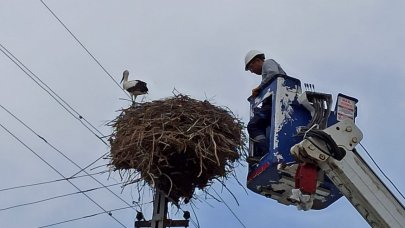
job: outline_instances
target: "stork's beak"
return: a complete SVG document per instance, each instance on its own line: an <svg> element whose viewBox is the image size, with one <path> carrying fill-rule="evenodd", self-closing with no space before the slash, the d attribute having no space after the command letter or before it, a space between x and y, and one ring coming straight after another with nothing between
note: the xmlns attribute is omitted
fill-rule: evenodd
<svg viewBox="0 0 405 228"><path fill-rule="evenodd" d="M123 81L125 76L123 76L120 82L121 84Z"/></svg>

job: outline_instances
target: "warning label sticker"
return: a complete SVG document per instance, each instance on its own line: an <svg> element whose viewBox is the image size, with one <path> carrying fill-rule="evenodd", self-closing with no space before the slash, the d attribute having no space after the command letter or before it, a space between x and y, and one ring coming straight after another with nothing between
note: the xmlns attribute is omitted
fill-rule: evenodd
<svg viewBox="0 0 405 228"><path fill-rule="evenodd" d="M355 114L355 102L352 100L342 97L338 97L337 106L337 120L340 121L341 121L347 118L354 120Z"/></svg>

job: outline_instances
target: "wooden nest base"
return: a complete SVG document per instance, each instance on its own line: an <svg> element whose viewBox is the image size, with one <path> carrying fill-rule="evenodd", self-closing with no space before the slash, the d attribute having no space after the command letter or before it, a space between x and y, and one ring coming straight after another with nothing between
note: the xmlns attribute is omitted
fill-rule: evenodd
<svg viewBox="0 0 405 228"><path fill-rule="evenodd" d="M170 199L176 203L182 198L187 202L193 195L196 188L203 189L209 185L215 179L226 177L232 170L234 163L239 161L244 152L246 138L243 124L230 110L213 105L207 101L199 101L184 95L176 95L175 97L145 103L122 110L120 115L112 122L113 132L110 138L111 148L111 165L113 169L127 173L127 180L130 184L137 175L151 186L164 192Z"/></svg>

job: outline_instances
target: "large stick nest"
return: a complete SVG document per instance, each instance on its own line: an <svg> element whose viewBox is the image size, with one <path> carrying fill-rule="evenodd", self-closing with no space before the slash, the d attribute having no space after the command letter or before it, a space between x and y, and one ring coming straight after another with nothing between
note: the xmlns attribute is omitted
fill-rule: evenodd
<svg viewBox="0 0 405 228"><path fill-rule="evenodd" d="M246 137L243 130L244 125L230 110L213 105L207 101L198 101L183 95L177 95L171 98L144 103L134 107L123 109L121 113L112 123L114 131L110 139L111 147L111 165L115 169L128 174L126 178L129 183L138 175L151 186L162 191L177 204L182 197L187 202L193 195L196 188L203 189L209 185L215 179L229 176L235 164L244 154Z"/></svg>

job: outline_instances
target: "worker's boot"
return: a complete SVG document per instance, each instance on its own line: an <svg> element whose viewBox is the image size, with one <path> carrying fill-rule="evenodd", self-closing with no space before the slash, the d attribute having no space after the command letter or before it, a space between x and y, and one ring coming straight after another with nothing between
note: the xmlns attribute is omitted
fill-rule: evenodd
<svg viewBox="0 0 405 228"><path fill-rule="evenodd" d="M249 164L256 164L260 162L260 157L259 157L250 156L246 158L246 162Z"/></svg>

